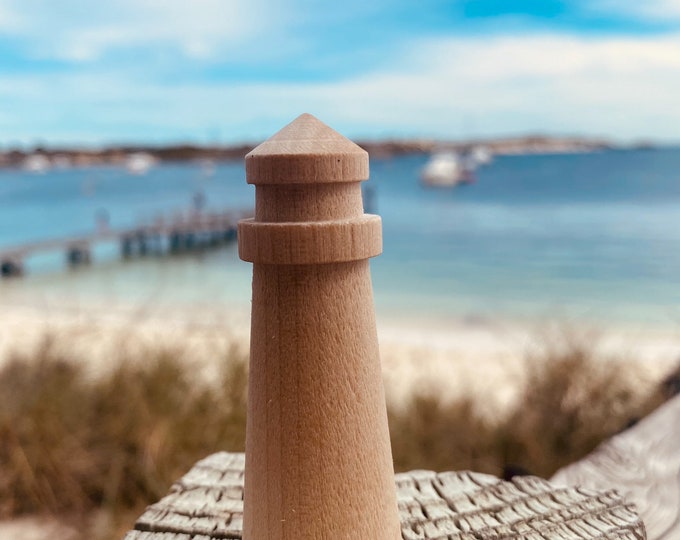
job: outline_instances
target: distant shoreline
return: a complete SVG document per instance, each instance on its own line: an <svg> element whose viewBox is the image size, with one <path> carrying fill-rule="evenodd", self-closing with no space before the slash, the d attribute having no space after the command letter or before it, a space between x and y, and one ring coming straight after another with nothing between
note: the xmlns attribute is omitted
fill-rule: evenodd
<svg viewBox="0 0 680 540"><path fill-rule="evenodd" d="M199 162L210 163L242 160L256 145L244 143L233 145L199 145L183 144L156 146L152 145L114 145L101 148L38 146L28 149L12 149L0 150L0 168L14 168L31 169L31 163L41 162L43 166L60 168L107 165L126 166L132 157L144 156L157 162ZM373 158L388 158L406 155L428 154L440 150L465 151L475 147L483 147L494 155L538 154L551 153L579 153L617 149L654 149L658 147L650 143L640 143L628 146L617 145L604 139L577 137L533 136L480 139L460 141L446 141L430 139L414 139L371 141L358 141L358 145L366 149Z"/></svg>

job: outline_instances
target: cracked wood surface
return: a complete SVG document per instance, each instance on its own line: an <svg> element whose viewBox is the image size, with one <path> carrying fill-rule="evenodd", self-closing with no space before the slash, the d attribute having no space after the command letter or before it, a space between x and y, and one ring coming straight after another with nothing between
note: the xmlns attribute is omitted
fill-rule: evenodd
<svg viewBox="0 0 680 540"><path fill-rule="evenodd" d="M632 505L627 503L613 490L597 491L585 488L557 487L537 477L517 477L510 482L502 481L490 475L467 472L436 473L427 471L415 471L395 475L403 540L499 540L508 539L547 540L641 540L646 538L643 525ZM242 538L244 454L220 452L201 460L171 488L170 494L147 509L124 540L210 540ZM356 538L348 524L347 538Z"/></svg>

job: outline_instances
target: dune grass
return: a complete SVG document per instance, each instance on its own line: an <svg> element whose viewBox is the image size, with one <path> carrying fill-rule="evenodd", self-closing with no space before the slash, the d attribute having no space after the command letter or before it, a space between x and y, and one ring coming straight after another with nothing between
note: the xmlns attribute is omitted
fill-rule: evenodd
<svg viewBox="0 0 680 540"><path fill-rule="evenodd" d="M106 531L88 531L84 538L119 538L145 506L163 496L172 482L181 476L199 458L218 450L243 451L245 427L246 359L234 349L228 349L218 361L222 367L219 381L214 384L199 382L181 362L177 351L162 348L140 351L141 358L127 356L117 359L118 365L100 379L89 379L83 367L57 352L53 338L47 337L32 357L13 355L0 372L0 494L0 518L29 513L49 513L86 523L96 509L105 513Z"/></svg>
<svg viewBox="0 0 680 540"><path fill-rule="evenodd" d="M598 352L595 344L575 337L553 336L556 341L547 342L539 351L529 354L527 379L517 404L498 418L492 420L480 413L478 403L484 396L464 396L448 404L438 396L420 393L414 395L406 407L388 407L395 470L401 471L423 468L441 471L469 469L508 478L516 474L532 474L548 478L560 468L585 456L603 441L628 427L660 405L664 398L660 388L645 384L629 369L635 365L625 359L611 358Z"/></svg>
<svg viewBox="0 0 680 540"><path fill-rule="evenodd" d="M198 378L184 365L178 351L160 346L136 350L123 346L113 369L94 379L55 343L61 338L47 335L38 349L30 354L13 354L0 370L0 518L37 513L50 513L78 524L84 539L120 539L146 505L159 499L197 460L217 450L244 451L246 396L246 357L235 349L227 348L215 360L222 367L217 382ZM524 470L547 477L558 468L586 454L597 445L658 404L656 395L642 395L634 388L635 382L616 369L609 369L589 346L577 343L555 350L548 349L532 359L526 386L516 407L497 420L480 416L475 399L471 396L452 401L421 393L414 395L406 406L388 407L395 469L474 470L501 475Z"/></svg>

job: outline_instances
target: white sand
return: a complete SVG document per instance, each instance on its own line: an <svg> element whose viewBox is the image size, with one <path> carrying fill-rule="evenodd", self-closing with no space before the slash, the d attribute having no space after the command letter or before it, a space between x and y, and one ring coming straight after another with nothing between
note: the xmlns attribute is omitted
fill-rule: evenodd
<svg viewBox="0 0 680 540"><path fill-rule="evenodd" d="M531 325L497 321L468 322L458 319L406 319L378 317L378 331L387 397L393 404L404 402L413 391L435 392L445 400L467 395L479 398L480 406L491 415L506 409L522 387L526 372L527 358L538 353L549 344L559 349L561 342L586 342L605 357L614 357L625 364L611 368L624 369L632 377L638 377L641 392L658 381L675 366L680 356L680 337L670 332L623 328L596 330L556 323ZM246 355L249 339L249 311L243 305L229 310L205 306L158 305L141 307L110 304L106 306L61 305L33 305L25 304L4 305L0 328L0 364L8 359L12 352L27 352L38 347L47 334L57 337L56 343L66 355L85 364L94 376L114 365L121 349L171 347L181 352L184 361L209 378L215 375L221 354L233 345Z"/></svg>
<svg viewBox="0 0 680 540"><path fill-rule="evenodd" d="M467 324L459 320L445 321L397 322L388 320L378 326L387 394L392 403L397 403L414 391L434 392L445 400L466 396L473 397L481 412L493 418L508 409L523 388L526 380L528 363L579 343L584 344L601 358L605 368L618 369L622 374L635 380L634 386L641 392L647 392L677 366L680 356L680 337L666 331L635 330L618 328L598 329L570 326L560 322L544 323L532 325L503 322Z"/></svg>
<svg viewBox="0 0 680 540"><path fill-rule="evenodd" d="M78 538L78 531L62 523L55 518L30 516L4 521L0 521L0 539L7 540L74 540Z"/></svg>

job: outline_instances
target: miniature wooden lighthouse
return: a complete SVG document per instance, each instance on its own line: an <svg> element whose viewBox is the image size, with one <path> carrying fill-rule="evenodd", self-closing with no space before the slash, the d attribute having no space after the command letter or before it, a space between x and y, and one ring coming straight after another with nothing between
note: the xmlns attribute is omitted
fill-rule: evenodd
<svg viewBox="0 0 680 540"><path fill-rule="evenodd" d="M401 537L378 348L368 259L382 251L381 218L363 213L360 181L368 179L368 156L365 151L309 114L304 114L245 156L247 182L256 185L256 218L239 223L239 250L241 258L254 263L244 506L244 539L396 539Z"/></svg>

